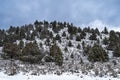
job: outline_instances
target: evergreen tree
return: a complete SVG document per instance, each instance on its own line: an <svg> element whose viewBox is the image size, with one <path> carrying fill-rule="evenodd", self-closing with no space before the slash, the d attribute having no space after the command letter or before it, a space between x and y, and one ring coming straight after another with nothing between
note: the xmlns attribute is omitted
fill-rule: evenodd
<svg viewBox="0 0 120 80"><path fill-rule="evenodd" d="M95 33L99 35L100 35L100 33L97 27L95 30Z"/></svg>
<svg viewBox="0 0 120 80"><path fill-rule="evenodd" d="M89 55L90 50L91 48L91 46L87 45L87 47L84 47L83 50L83 54L84 56Z"/></svg>
<svg viewBox="0 0 120 80"><path fill-rule="evenodd" d="M81 38L78 34L76 37L76 41L81 41Z"/></svg>
<svg viewBox="0 0 120 80"><path fill-rule="evenodd" d="M102 33L107 34L108 34L108 31L106 27L104 27L104 31L103 29Z"/></svg>
<svg viewBox="0 0 120 80"><path fill-rule="evenodd" d="M72 24L70 25L68 25L68 32L72 35L77 33L77 28L75 26L74 28Z"/></svg>
<svg viewBox="0 0 120 80"><path fill-rule="evenodd" d="M24 45L24 42L21 40L20 39L19 45L20 49L23 49Z"/></svg>
<svg viewBox="0 0 120 80"><path fill-rule="evenodd" d="M107 49L110 50L115 50L116 46L119 46L119 38L117 34L112 30L110 32L109 43Z"/></svg>
<svg viewBox="0 0 120 80"><path fill-rule="evenodd" d="M85 42L83 40L82 44L83 50L85 46Z"/></svg>
<svg viewBox="0 0 120 80"><path fill-rule="evenodd" d="M50 49L50 56L52 56L56 64L57 65L62 66L63 60L61 49L56 45L53 45Z"/></svg>
<svg viewBox="0 0 120 80"><path fill-rule="evenodd" d="M4 51L3 58L10 59L8 58L12 59L16 59L19 58L19 57L21 53L20 48L19 50L19 46L16 45L18 44L6 43L5 43L3 47L3 53Z"/></svg>
<svg viewBox="0 0 120 80"><path fill-rule="evenodd" d="M39 25L39 21L37 19L34 23L35 26Z"/></svg>
<svg viewBox="0 0 120 80"><path fill-rule="evenodd" d="M62 35L63 37L67 37L66 36L65 30Z"/></svg>
<svg viewBox="0 0 120 80"><path fill-rule="evenodd" d="M29 42L31 43L27 43L25 47L23 48L21 58L19 58L23 61L33 63L39 63L43 57L44 56L40 50L39 49L38 45L35 43Z"/></svg>
<svg viewBox="0 0 120 80"><path fill-rule="evenodd" d="M71 47L73 46L71 41L69 41L68 46Z"/></svg>
<svg viewBox="0 0 120 80"><path fill-rule="evenodd" d="M81 47L79 43L77 46L77 49L80 49Z"/></svg>
<svg viewBox="0 0 120 80"><path fill-rule="evenodd" d="M109 44L109 40L105 37L102 42L103 42L104 45L108 45Z"/></svg>
<svg viewBox="0 0 120 80"><path fill-rule="evenodd" d="M55 40L60 40L61 38L59 34L57 34L55 38Z"/></svg>
<svg viewBox="0 0 120 80"><path fill-rule="evenodd" d="M66 46L64 50L66 53L68 50L68 48Z"/></svg>
<svg viewBox="0 0 120 80"><path fill-rule="evenodd" d="M91 49L89 52L88 59L88 60L92 62L101 61L102 62L110 60L109 59L109 58L105 50L99 45L97 45L95 44Z"/></svg>
<svg viewBox="0 0 120 80"><path fill-rule="evenodd" d="M50 46L50 40L51 39L47 38L45 43L46 43L47 46Z"/></svg>
<svg viewBox="0 0 120 80"><path fill-rule="evenodd" d="M80 35L81 39L84 39L86 35L85 31L82 31Z"/></svg>
<svg viewBox="0 0 120 80"><path fill-rule="evenodd" d="M51 32L49 32L49 37L52 38L53 38L53 33Z"/></svg>
<svg viewBox="0 0 120 80"><path fill-rule="evenodd" d="M70 58L72 58L73 60L74 57L73 53L72 55L71 53Z"/></svg>
<svg viewBox="0 0 120 80"><path fill-rule="evenodd" d="M80 33L82 31L80 27L78 29L78 33Z"/></svg>
<svg viewBox="0 0 120 80"><path fill-rule="evenodd" d="M113 52L113 56L116 57L120 57L120 47L116 47L114 51Z"/></svg>
<svg viewBox="0 0 120 80"><path fill-rule="evenodd" d="M88 38L91 40L97 40L97 35L95 33L91 33L93 34Z"/></svg>

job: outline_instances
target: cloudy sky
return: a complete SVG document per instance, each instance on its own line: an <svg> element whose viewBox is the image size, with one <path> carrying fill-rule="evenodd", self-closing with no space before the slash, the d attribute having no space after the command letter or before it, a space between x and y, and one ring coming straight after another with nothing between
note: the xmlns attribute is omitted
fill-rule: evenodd
<svg viewBox="0 0 120 80"><path fill-rule="evenodd" d="M98 20L103 22L106 24L118 26L120 25L120 0L0 0L0 28L7 28L11 25L16 26L22 25L30 23L32 23L36 20L43 20L54 21L52 20L63 21L71 22L75 25L87 24L93 21Z"/></svg>

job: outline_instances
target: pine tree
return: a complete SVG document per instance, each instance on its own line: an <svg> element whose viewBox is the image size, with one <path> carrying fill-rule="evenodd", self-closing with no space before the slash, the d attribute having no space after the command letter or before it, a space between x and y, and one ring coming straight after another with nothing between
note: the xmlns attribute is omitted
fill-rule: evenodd
<svg viewBox="0 0 120 80"><path fill-rule="evenodd" d="M24 42L21 40L20 39L19 45L20 49L23 49L24 45Z"/></svg>
<svg viewBox="0 0 120 80"><path fill-rule="evenodd" d="M103 42L104 45L108 45L109 41L106 37L105 37L102 42Z"/></svg>
<svg viewBox="0 0 120 80"><path fill-rule="evenodd" d="M84 39L86 35L85 31L82 31L80 35L81 39Z"/></svg>
<svg viewBox="0 0 120 80"><path fill-rule="evenodd" d="M64 50L66 53L68 50L68 48L66 46Z"/></svg>
<svg viewBox="0 0 120 80"><path fill-rule="evenodd" d="M63 37L67 37L66 36L65 30L62 35Z"/></svg>
<svg viewBox="0 0 120 80"><path fill-rule="evenodd" d="M27 43L25 47L23 48L22 53L20 60L27 62L34 63L39 63L43 57L45 55L42 55L42 53L39 48L37 44L34 42L35 43L29 42L31 43Z"/></svg>
<svg viewBox="0 0 120 80"><path fill-rule="evenodd" d="M108 55L104 49L99 45L94 44L94 46L90 49L89 53L88 58L89 61L94 62L98 61L103 62L110 60L109 59Z"/></svg>
<svg viewBox="0 0 120 80"><path fill-rule="evenodd" d="M35 26L39 25L39 21L37 19L34 23Z"/></svg>
<svg viewBox="0 0 120 80"><path fill-rule="evenodd" d="M119 38L117 34L112 30L110 32L109 43L107 49L110 50L115 50L116 46L119 46Z"/></svg>
<svg viewBox="0 0 120 80"><path fill-rule="evenodd" d="M68 46L71 47L73 46L71 41L69 41Z"/></svg>
<svg viewBox="0 0 120 80"><path fill-rule="evenodd" d="M113 52L113 56L116 57L120 57L120 47L116 47L114 51Z"/></svg>
<svg viewBox="0 0 120 80"><path fill-rule="evenodd" d="M104 27L104 31L103 29L102 33L107 34L108 34L108 31L106 27Z"/></svg>
<svg viewBox="0 0 120 80"><path fill-rule="evenodd" d="M79 43L77 46L77 49L80 49L81 47Z"/></svg>
<svg viewBox="0 0 120 80"><path fill-rule="evenodd" d="M97 40L97 35L95 33L91 33L93 34L88 38L91 40Z"/></svg>
<svg viewBox="0 0 120 80"><path fill-rule="evenodd" d="M99 35L100 35L100 33L97 27L95 30L95 33Z"/></svg>
<svg viewBox="0 0 120 80"><path fill-rule="evenodd" d="M19 58L19 57L21 54L21 52L18 45L17 44L9 43L5 43L3 47L3 53L4 51L3 58L8 58L6 59L12 58L10 59L15 59Z"/></svg>
<svg viewBox="0 0 120 80"><path fill-rule="evenodd" d="M59 34L57 34L55 38L55 40L60 40L61 38Z"/></svg>
<svg viewBox="0 0 120 80"><path fill-rule="evenodd" d="M55 61L56 65L62 66L63 60L61 49L56 45L53 45L50 49L50 56L53 57L54 61Z"/></svg>
<svg viewBox="0 0 120 80"><path fill-rule="evenodd" d="M72 55L71 53L70 58L72 58L73 60L74 57L73 53Z"/></svg>
<svg viewBox="0 0 120 80"><path fill-rule="evenodd" d="M81 41L81 38L78 34L76 37L76 41Z"/></svg>
<svg viewBox="0 0 120 80"><path fill-rule="evenodd" d="M78 29L78 33L80 33L82 31L80 27Z"/></svg>

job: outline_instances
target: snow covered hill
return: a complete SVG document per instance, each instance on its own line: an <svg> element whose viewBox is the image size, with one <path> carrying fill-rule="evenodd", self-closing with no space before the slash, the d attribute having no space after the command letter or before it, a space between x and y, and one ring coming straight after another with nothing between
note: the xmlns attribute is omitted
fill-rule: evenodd
<svg viewBox="0 0 120 80"><path fill-rule="evenodd" d="M78 80L92 80L90 79L97 80L116 80L120 78L120 32L117 32L113 30L108 31L106 25L104 25L99 21L93 22L104 29L100 30L94 26L98 26L92 23L88 25L91 25L83 28L74 26L72 23L63 22L65 23L55 21L48 23L50 22L45 21L43 22L35 21L34 24L25 25L20 27L15 27L11 26L8 30L0 30L0 54L1 52L0 65L0 80L13 80L17 78L19 79L28 80L46 80L50 79L55 80L64 80L68 79L73 80L77 79Z"/></svg>

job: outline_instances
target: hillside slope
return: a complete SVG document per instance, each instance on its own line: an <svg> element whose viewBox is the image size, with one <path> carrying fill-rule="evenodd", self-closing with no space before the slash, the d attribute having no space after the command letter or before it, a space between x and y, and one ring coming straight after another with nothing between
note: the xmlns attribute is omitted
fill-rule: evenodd
<svg viewBox="0 0 120 80"><path fill-rule="evenodd" d="M19 27L15 27L11 26L8 30L0 30L0 48L1 58L0 63L1 61L0 67L1 71L2 71L6 74L10 75L14 75L19 73L22 72L25 74L30 73L31 75L50 74L54 74L61 75L61 74L66 72L73 73L83 73L81 74L92 76L90 75L102 77L108 76L115 77L119 78L120 76L120 32L115 32L114 30L108 31L106 27L105 27L103 31L100 32L97 28L95 29L88 27L82 28L74 26L72 23L63 22L65 23L55 21L48 23L50 22L45 21L41 22L36 20L33 24L26 25Z"/></svg>

